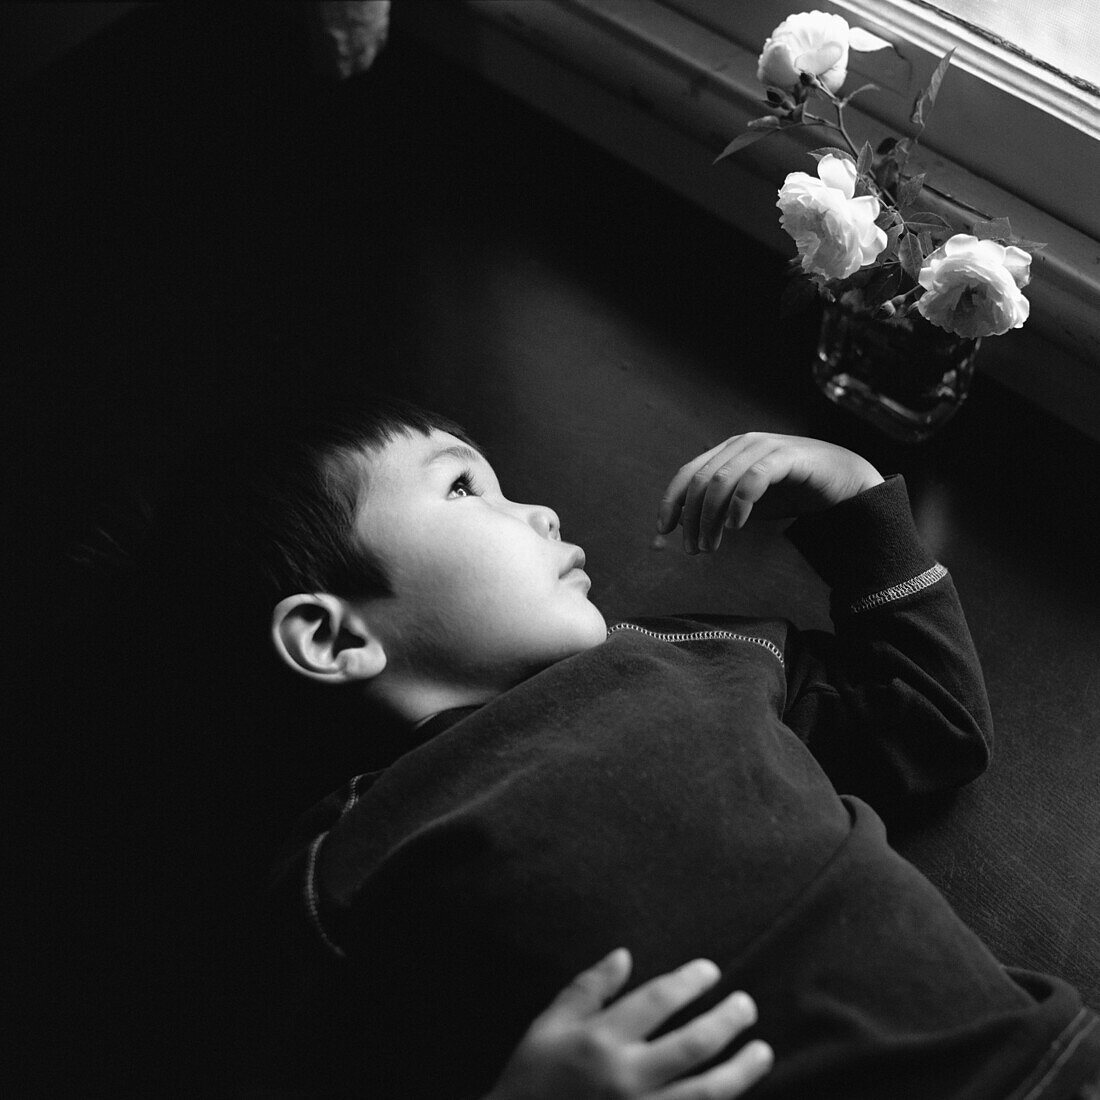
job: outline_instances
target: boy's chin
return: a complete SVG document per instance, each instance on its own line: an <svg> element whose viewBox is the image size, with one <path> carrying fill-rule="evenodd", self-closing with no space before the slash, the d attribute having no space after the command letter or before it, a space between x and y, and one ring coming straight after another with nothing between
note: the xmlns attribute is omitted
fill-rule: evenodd
<svg viewBox="0 0 1100 1100"><path fill-rule="evenodd" d="M607 636L607 627L602 613L589 603L583 613L571 621L566 629L558 632L555 639L542 651L546 656L538 662L539 667L543 668L592 649L604 642Z"/></svg>
<svg viewBox="0 0 1100 1100"><path fill-rule="evenodd" d="M580 646L578 652L592 648L606 640L607 632L607 626L603 615L595 605L588 603L586 609L586 615L579 633Z"/></svg>

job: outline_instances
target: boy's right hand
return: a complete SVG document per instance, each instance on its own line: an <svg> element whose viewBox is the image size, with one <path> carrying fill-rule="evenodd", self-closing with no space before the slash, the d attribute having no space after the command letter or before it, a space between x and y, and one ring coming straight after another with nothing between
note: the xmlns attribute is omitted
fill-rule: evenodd
<svg viewBox="0 0 1100 1100"><path fill-rule="evenodd" d="M715 983L720 970L709 960L699 960L649 981L607 1008L604 1004L620 990L630 974L631 958L626 949L618 949L578 976L530 1026L487 1100L592 1100L614 1097L624 1100L731 1100L740 1096L772 1067L772 1051L764 1042L751 1042L729 1059L694 1077L682 1077L721 1051L735 1036L756 1021L755 1005L746 994L737 992L683 1026L649 1042L646 1037L670 1017Z"/></svg>
<svg viewBox="0 0 1100 1100"><path fill-rule="evenodd" d="M850 450L816 439L756 432L731 437L685 464L672 479L660 503L657 528L664 535L680 524L686 552L717 550L724 530L742 527L751 513L770 519L788 518L822 511L885 480L869 462Z"/></svg>

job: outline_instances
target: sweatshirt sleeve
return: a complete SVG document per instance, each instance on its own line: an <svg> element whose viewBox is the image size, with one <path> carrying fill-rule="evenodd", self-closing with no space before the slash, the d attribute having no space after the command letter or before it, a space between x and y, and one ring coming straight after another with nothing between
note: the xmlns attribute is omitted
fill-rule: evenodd
<svg viewBox="0 0 1100 1100"><path fill-rule="evenodd" d="M980 775L988 763L992 746L992 724L982 673L954 585L947 571L920 542L911 513L904 479L897 475L821 514L798 520L786 534L831 588L831 615L836 633L792 632L787 646L788 692L784 720L807 744L841 792L856 794L882 806L904 797L957 787Z"/></svg>

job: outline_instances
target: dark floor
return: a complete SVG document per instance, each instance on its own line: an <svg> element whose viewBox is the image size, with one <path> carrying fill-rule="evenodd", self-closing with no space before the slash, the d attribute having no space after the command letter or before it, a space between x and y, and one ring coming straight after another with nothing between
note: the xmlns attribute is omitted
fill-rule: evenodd
<svg viewBox="0 0 1100 1100"><path fill-rule="evenodd" d="M824 436L860 450L886 470L906 473L922 533L952 570L969 610L1001 734L996 764L986 779L918 824L898 822L896 838L1007 962L1058 971L1100 1004L1100 631L1093 545L1100 449L979 376L970 402L937 442L914 452L883 441L826 404L808 380L816 318L776 316L785 263L510 99L406 42L400 28L370 73L337 87L312 77L300 29L254 7L165 5L140 10L9 97L2 140L8 180L6 382L14 685L30 685L33 719L17 724L13 749L28 766L28 806L11 823L33 921L19 961L38 996L27 1002L28 1024L56 1037L56 1073L139 1080L140 1051L189 1010L150 976L187 970L186 945L148 934L174 881L170 853L206 834L159 796L156 750L166 733L128 724L98 699L86 670L128 635L88 594L65 552L122 502L134 482L155 485L168 467L209 450L247 412L320 389L400 392L457 417L490 451L512 496L554 504L568 533L588 549L597 600L610 615L695 609L781 612L804 625L824 625L823 587L786 545L760 530L717 563L650 549L659 490L678 465L718 439L752 427ZM218 995L205 971L182 988ZM161 1092L193 1076L181 1068L158 1080Z"/></svg>

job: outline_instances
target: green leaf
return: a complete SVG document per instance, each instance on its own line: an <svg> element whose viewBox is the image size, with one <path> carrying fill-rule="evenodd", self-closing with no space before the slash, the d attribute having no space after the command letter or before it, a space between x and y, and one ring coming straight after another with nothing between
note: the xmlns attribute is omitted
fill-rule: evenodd
<svg viewBox="0 0 1100 1100"><path fill-rule="evenodd" d="M979 239L990 239L1031 252L1040 251L1048 246L1045 242L1024 239L1016 236L1007 217L1000 217L994 219L978 222L971 227L971 233Z"/></svg>
<svg viewBox="0 0 1100 1100"><path fill-rule="evenodd" d="M839 106L846 107L852 100L855 96L868 91L876 91L881 90L879 86L873 83L867 83L860 86L849 93L839 101Z"/></svg>
<svg viewBox="0 0 1100 1100"><path fill-rule="evenodd" d="M879 144L879 151L875 157L875 176L880 187L891 194L897 189L902 170L909 159L912 142L907 137L899 141L892 138L888 138Z"/></svg>
<svg viewBox="0 0 1100 1100"><path fill-rule="evenodd" d="M812 151L808 154L819 161L826 156L831 155L854 162L854 159L850 153L838 147L831 147L825 146Z"/></svg>
<svg viewBox="0 0 1100 1100"><path fill-rule="evenodd" d="M973 235L979 239L1011 239L1013 235L1010 223L1006 216L977 223L972 228Z"/></svg>
<svg viewBox="0 0 1100 1100"><path fill-rule="evenodd" d="M940 215L930 211L909 211L904 216L905 223L916 227L929 228L952 229L950 223Z"/></svg>
<svg viewBox="0 0 1100 1100"><path fill-rule="evenodd" d="M938 64L931 78L927 93L929 110L933 106L955 50L953 46Z"/></svg>
<svg viewBox="0 0 1100 1100"><path fill-rule="evenodd" d="M920 271L923 261L923 254L918 238L910 231L900 238L898 251L899 259L904 270L916 281L919 277Z"/></svg>
<svg viewBox="0 0 1100 1100"><path fill-rule="evenodd" d="M751 131L741 134L731 142L715 159L713 163L716 163L775 131L770 129Z"/></svg>
<svg viewBox="0 0 1100 1100"><path fill-rule="evenodd" d="M934 104L955 48L952 47L939 63L933 73L927 88L916 96L910 121L922 129L926 123L926 112L930 113Z"/></svg>
<svg viewBox="0 0 1100 1100"><path fill-rule="evenodd" d="M921 192L926 177L925 172L905 179L898 193L898 206L907 207L913 204Z"/></svg>
<svg viewBox="0 0 1100 1100"><path fill-rule="evenodd" d="M874 309L893 296L900 290L901 274L901 267L895 263L880 267L877 276L868 283L863 291L864 306L869 309Z"/></svg>
<svg viewBox="0 0 1100 1100"><path fill-rule="evenodd" d="M857 175L861 176L868 171L872 162L874 156L874 152L869 142L865 142L860 151L856 164Z"/></svg>
<svg viewBox="0 0 1100 1100"><path fill-rule="evenodd" d="M751 131L770 130L778 129L782 125L780 119L774 115L770 115L759 118L750 120L747 124L747 128Z"/></svg>
<svg viewBox="0 0 1100 1100"><path fill-rule="evenodd" d="M937 246L952 235L953 231L948 227L928 222L906 219L905 224L908 231L917 235L923 241L926 235Z"/></svg>
<svg viewBox="0 0 1100 1100"><path fill-rule="evenodd" d="M904 228L900 223L891 227L887 232L887 242L884 253L887 257L894 257L898 255L898 248L900 239L903 232Z"/></svg>
<svg viewBox="0 0 1100 1100"><path fill-rule="evenodd" d="M923 90L917 94L914 100L909 121L913 124L923 128L924 125L923 116L925 93Z"/></svg>
<svg viewBox="0 0 1100 1100"><path fill-rule="evenodd" d="M897 164L891 158L882 158L874 167L874 177L880 188L887 193L893 193L897 183L899 172Z"/></svg>
<svg viewBox="0 0 1100 1100"><path fill-rule="evenodd" d="M891 159L896 163L899 172L904 169L909 157L912 146L910 139L903 139L897 142L890 155Z"/></svg>

